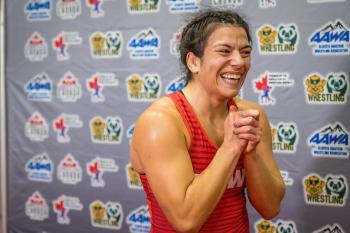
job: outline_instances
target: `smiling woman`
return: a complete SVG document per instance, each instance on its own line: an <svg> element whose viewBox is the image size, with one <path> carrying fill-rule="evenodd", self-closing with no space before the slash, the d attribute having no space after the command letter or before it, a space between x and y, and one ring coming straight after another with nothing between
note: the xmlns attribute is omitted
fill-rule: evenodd
<svg viewBox="0 0 350 233"><path fill-rule="evenodd" d="M279 213L280 204L285 192L284 184L272 152L271 131L267 118L262 108L256 104L236 97L245 80L250 67L251 41L248 24L236 13L231 11L210 10L197 14L184 28L180 45L181 60L187 73L186 80L187 84L183 90L160 98L142 113L136 123L130 149L132 166L140 175L146 195L151 215L151 232L226 232L245 233L249 232L249 222L247 213L245 191L254 208L266 219L271 219Z"/></svg>

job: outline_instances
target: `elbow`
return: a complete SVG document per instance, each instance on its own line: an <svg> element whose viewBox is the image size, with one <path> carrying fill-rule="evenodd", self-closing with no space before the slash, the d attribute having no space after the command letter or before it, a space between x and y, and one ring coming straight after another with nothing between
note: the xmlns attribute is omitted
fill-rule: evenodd
<svg viewBox="0 0 350 233"><path fill-rule="evenodd" d="M169 219L168 217L169 222L172 226L176 232L181 233L197 233L200 229L202 225L200 220L196 218L193 218L187 214L181 214L177 213L179 214L175 216L173 214Z"/></svg>
<svg viewBox="0 0 350 233"><path fill-rule="evenodd" d="M278 207L266 209L258 211L261 216L266 220L270 220L276 217L280 212L280 208L278 205Z"/></svg>
<svg viewBox="0 0 350 233"><path fill-rule="evenodd" d="M193 221L186 219L183 219L179 220L173 222L172 225L176 232L181 233L195 233L199 231L200 230L200 226L194 221Z"/></svg>

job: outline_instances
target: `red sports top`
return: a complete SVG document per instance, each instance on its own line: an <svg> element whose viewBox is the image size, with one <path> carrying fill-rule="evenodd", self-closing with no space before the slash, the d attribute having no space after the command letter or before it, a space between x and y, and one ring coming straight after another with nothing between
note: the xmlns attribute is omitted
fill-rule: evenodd
<svg viewBox="0 0 350 233"><path fill-rule="evenodd" d="M232 179L229 184L221 199L202 227L199 232L214 233L249 233L249 222L246 207L245 192L244 194L245 182L242 156L241 156L233 173ZM168 95L174 102L183 119L191 138L191 144L189 149L189 153L195 174L200 174L209 164L213 158L218 148L209 138L198 120L191 106L182 93L176 92ZM150 187L145 174L139 174L147 197L147 201L150 212L151 220L151 233L164 233L175 232L163 213ZM233 100L228 104L235 104Z"/></svg>

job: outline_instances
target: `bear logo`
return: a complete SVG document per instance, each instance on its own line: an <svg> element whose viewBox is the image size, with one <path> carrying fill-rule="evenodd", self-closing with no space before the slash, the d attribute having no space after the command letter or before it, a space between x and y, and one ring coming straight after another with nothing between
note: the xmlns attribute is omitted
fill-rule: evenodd
<svg viewBox="0 0 350 233"><path fill-rule="evenodd" d="M317 195L322 194L324 186L325 186L324 181L320 180L321 179L317 176L313 175L308 178L309 179L304 180L304 183L306 187L306 192L313 196Z"/></svg>
<svg viewBox="0 0 350 233"><path fill-rule="evenodd" d="M106 121L107 127L107 131L108 135L113 136L111 137L115 140L119 140L120 135L122 130L122 123L120 118L118 117L107 117Z"/></svg>
<svg viewBox="0 0 350 233"><path fill-rule="evenodd" d="M275 43L275 39L276 39L277 32L273 30L270 26L266 26L262 28L258 33L259 38L259 42L264 45L270 45Z"/></svg>
<svg viewBox="0 0 350 233"><path fill-rule="evenodd" d="M339 198L343 198L344 197L346 192L346 188L345 181L343 177L328 177L326 183L326 191L328 195L334 194L338 196Z"/></svg>
<svg viewBox="0 0 350 233"><path fill-rule="evenodd" d="M121 36L119 32L107 32L106 37L107 38L106 43L108 49L119 50L119 49L121 45Z"/></svg>
<svg viewBox="0 0 350 233"><path fill-rule="evenodd" d="M144 87L146 91L147 92L151 94L157 95L160 89L160 81L158 76L157 75L153 75L147 74L144 78Z"/></svg>
<svg viewBox="0 0 350 233"><path fill-rule="evenodd" d="M271 225L269 221L264 220L262 221L256 226L258 231L258 233L275 233L275 226Z"/></svg>
<svg viewBox="0 0 350 233"><path fill-rule="evenodd" d="M105 46L106 38L104 37L99 33L95 33L92 38L91 41L93 48L94 51L99 50L101 50L105 48Z"/></svg>
<svg viewBox="0 0 350 233"><path fill-rule="evenodd" d="M279 27L278 32L278 37L279 43L284 44L288 44L293 46L296 44L297 40L297 30L295 25L283 25Z"/></svg>
<svg viewBox="0 0 350 233"><path fill-rule="evenodd" d="M106 210L101 202L97 201L92 205L90 206L93 219L94 219L94 221L98 222L102 222L103 219L105 214Z"/></svg>
<svg viewBox="0 0 350 233"><path fill-rule="evenodd" d="M327 89L329 93L334 93L334 92L338 93L343 96L344 96L347 90L347 86L348 86L346 78L344 74L339 74L341 75L331 75L328 77L327 84Z"/></svg>
<svg viewBox="0 0 350 233"><path fill-rule="evenodd" d="M284 142L289 144L290 145L294 145L296 141L297 137L296 130L295 126L292 124L288 125L280 124L277 130L278 141L280 142Z"/></svg>
<svg viewBox="0 0 350 233"><path fill-rule="evenodd" d="M313 95L320 94L324 92L324 88L325 84L326 81L320 78L319 75L315 74L313 74L310 78L306 80L307 90L307 92Z"/></svg>
<svg viewBox="0 0 350 233"><path fill-rule="evenodd" d="M102 118L98 117L97 117L93 119L91 123L92 130L93 134L95 137L102 138L105 132L106 124L104 122Z"/></svg>
<svg viewBox="0 0 350 233"><path fill-rule="evenodd" d="M133 75L128 79L127 83L129 91L130 91L130 95L133 96L137 94L141 93L143 85L143 80L137 75Z"/></svg>
<svg viewBox="0 0 350 233"><path fill-rule="evenodd" d="M294 224L289 222L285 222L279 221L277 224L277 228L276 233L294 233L296 232L294 228Z"/></svg>
<svg viewBox="0 0 350 233"><path fill-rule="evenodd" d="M122 211L121 207L119 203L108 202L106 205L106 213L109 224L116 224L120 223L120 222L122 215Z"/></svg>

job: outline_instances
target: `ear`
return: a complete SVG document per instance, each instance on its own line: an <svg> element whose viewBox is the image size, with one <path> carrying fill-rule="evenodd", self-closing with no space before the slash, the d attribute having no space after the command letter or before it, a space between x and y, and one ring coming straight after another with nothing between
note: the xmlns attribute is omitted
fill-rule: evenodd
<svg viewBox="0 0 350 233"><path fill-rule="evenodd" d="M194 53L190 52L188 52L186 58L186 63L189 70L193 73L198 73L200 69L200 58L197 57Z"/></svg>

